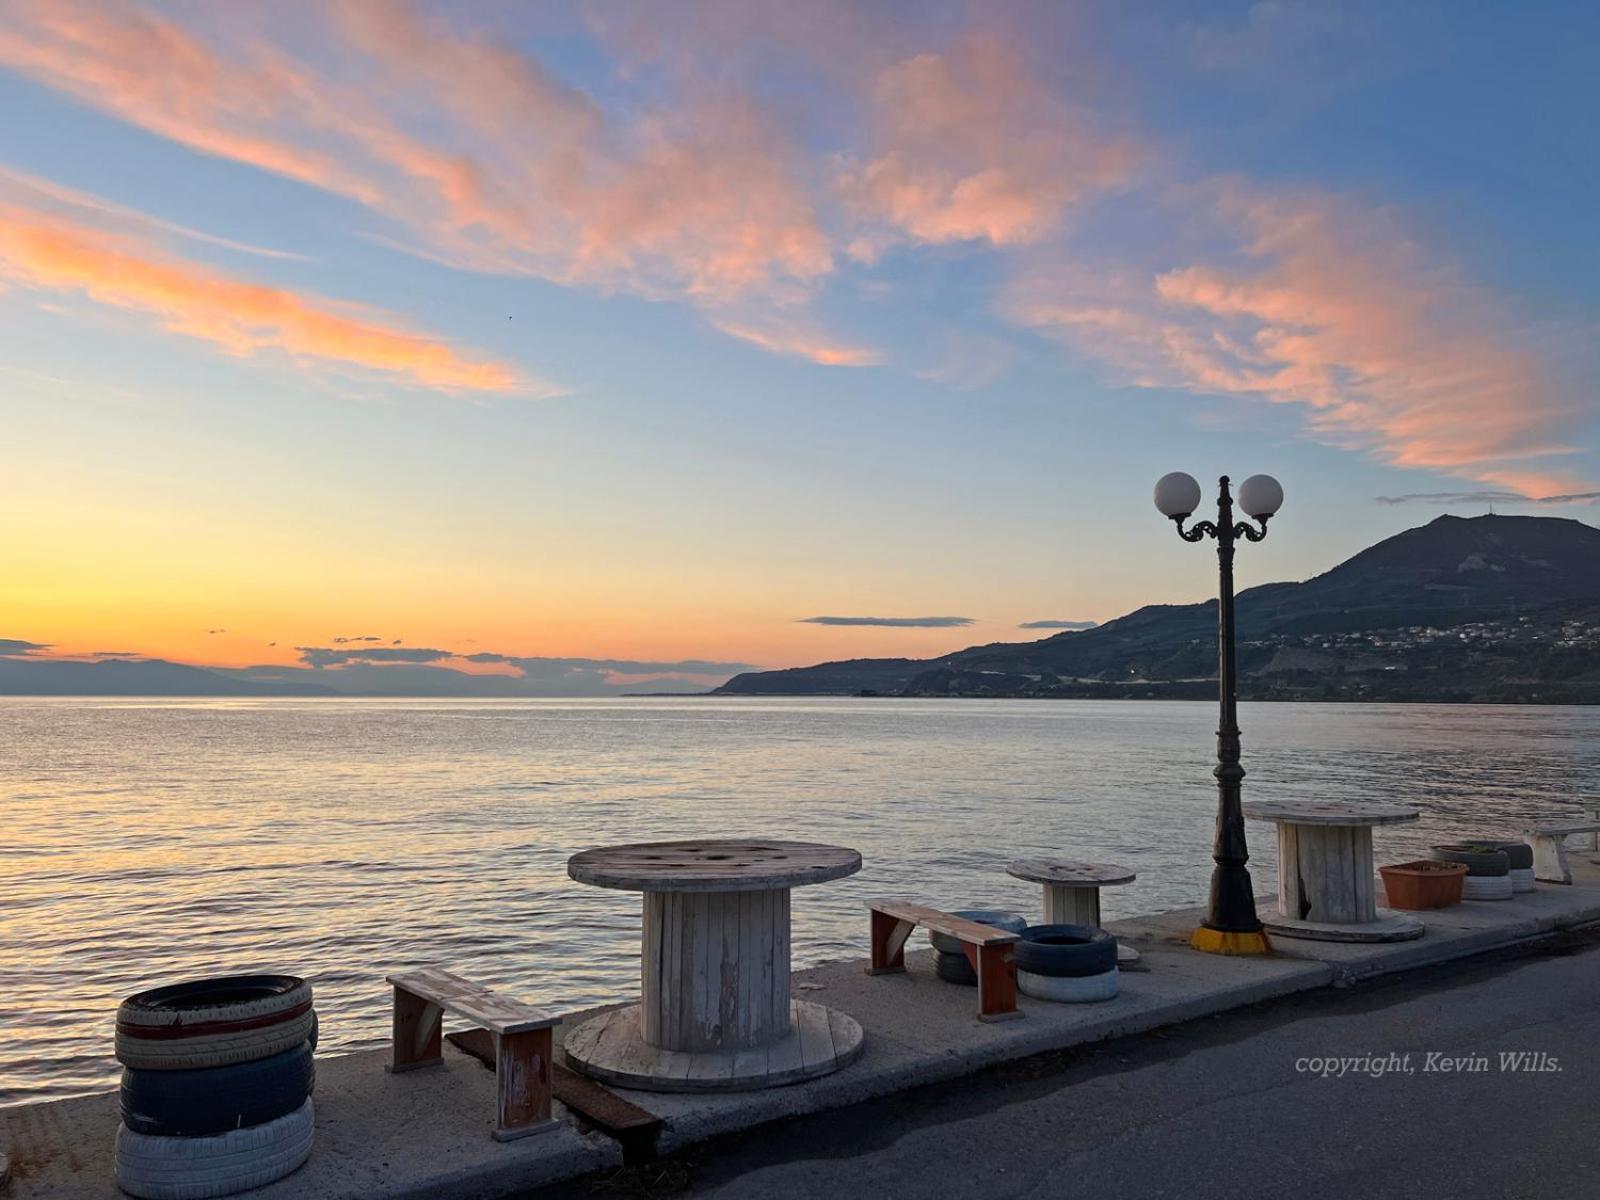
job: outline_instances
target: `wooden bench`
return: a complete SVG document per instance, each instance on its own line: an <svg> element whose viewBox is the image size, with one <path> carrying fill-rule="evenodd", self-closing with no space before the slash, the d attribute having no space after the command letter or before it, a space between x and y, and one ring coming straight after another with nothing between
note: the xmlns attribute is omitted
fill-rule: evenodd
<svg viewBox="0 0 1600 1200"><path fill-rule="evenodd" d="M995 1021L1024 1016L1016 1007L1016 972L1013 952L1020 935L951 915L930 907L897 900L876 900L868 902L871 913L871 974L905 972L904 947L911 932L917 925L959 939L978 979L979 1021Z"/></svg>
<svg viewBox="0 0 1600 1200"><path fill-rule="evenodd" d="M1572 875L1566 859L1565 842L1569 835L1600 832L1600 820L1594 821L1546 824L1524 830L1524 838L1534 851L1534 875L1536 880L1562 884L1572 884Z"/></svg>
<svg viewBox="0 0 1600 1200"><path fill-rule="evenodd" d="M497 1119L492 1135L497 1140L506 1141L550 1130L557 1126L552 1114L552 1082L553 1028L561 1019L471 982L442 968L431 967L386 977L394 989L393 1034L393 1062L386 1068L394 1074L442 1064L442 1015L444 1010L473 1020L494 1035L496 1051Z"/></svg>

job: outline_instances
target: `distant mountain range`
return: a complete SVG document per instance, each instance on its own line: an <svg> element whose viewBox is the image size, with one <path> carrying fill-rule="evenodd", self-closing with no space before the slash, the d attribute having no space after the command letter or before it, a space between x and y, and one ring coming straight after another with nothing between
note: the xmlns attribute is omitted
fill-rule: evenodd
<svg viewBox="0 0 1600 1200"><path fill-rule="evenodd" d="M1524 516L1444 517L1386 539L1311 580L1251 587L1236 597L1241 695L1249 698L1426 700L1600 703L1600 529L1573 520ZM737 675L715 691L722 695L875 694L879 695L1200 698L1216 694L1216 604L1151 605L1095 628L1030 642L980 645L934 659L860 659Z"/></svg>

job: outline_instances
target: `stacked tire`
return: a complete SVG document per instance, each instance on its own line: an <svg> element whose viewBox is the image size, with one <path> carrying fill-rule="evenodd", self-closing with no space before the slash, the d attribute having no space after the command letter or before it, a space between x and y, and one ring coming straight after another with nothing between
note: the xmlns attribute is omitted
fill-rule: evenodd
<svg viewBox="0 0 1600 1200"><path fill-rule="evenodd" d="M124 1067L121 1088L122 1123L116 1145L116 1176L122 1190L142 1200L206 1200L263 1186L291 1173L309 1158L313 1143L316 1019L311 986L304 979L284 974L203 979L145 991L124 1001L117 1013L116 1055Z"/></svg>
<svg viewBox="0 0 1600 1200"><path fill-rule="evenodd" d="M1529 843L1518 841L1493 841L1486 844L1502 851L1507 855L1509 867L1509 875L1514 893L1523 893L1535 891L1535 882L1533 866L1533 849Z"/></svg>
<svg viewBox="0 0 1600 1200"><path fill-rule="evenodd" d="M1465 863L1469 870L1463 882L1462 900L1496 901L1512 899L1513 883L1510 873L1510 858L1504 850L1497 848L1497 844L1464 842L1440 845L1430 848L1430 858L1441 861Z"/></svg>
<svg viewBox="0 0 1600 1200"><path fill-rule="evenodd" d="M959 939L930 929L929 940L936 952L935 973L943 981L960 985L977 987L977 977ZM1020 933L1026 925L1025 919L1018 913L992 909L956 910L951 915L981 924L992 926L1008 932Z"/></svg>
<svg viewBox="0 0 1600 1200"><path fill-rule="evenodd" d="M1025 927L1015 951L1018 991L1035 999L1068 1003L1091 1003L1113 999L1119 992L1116 938L1106 930L1085 925L1047 924Z"/></svg>

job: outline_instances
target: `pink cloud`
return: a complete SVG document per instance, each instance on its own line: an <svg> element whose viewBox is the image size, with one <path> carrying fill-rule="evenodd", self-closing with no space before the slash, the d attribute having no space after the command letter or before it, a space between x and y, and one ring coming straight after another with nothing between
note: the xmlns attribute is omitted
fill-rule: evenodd
<svg viewBox="0 0 1600 1200"><path fill-rule="evenodd" d="M1232 251L1217 260L1143 270L1035 269L1023 274L1004 301L1006 314L1109 363L1134 385L1243 396L1308 407L1313 434L1336 444L1368 448L1395 465L1441 471L1538 495L1582 489L1582 479L1540 467L1541 460L1570 452L1563 437L1574 415L1542 373L1538 355L1521 344L1508 317L1480 290L1428 257L1391 217L1319 195L1284 196L1229 183L1209 186L1208 215L1232 240Z"/></svg>
<svg viewBox="0 0 1600 1200"><path fill-rule="evenodd" d="M946 54L921 54L891 65L878 76L873 95L878 153L845 169L840 189L861 211L915 241L931 243L982 240L1001 247L1034 242L1055 230L1068 206L1127 181L1135 155L1129 144L1097 136L1086 116L1064 103L1043 84L1016 43L990 35L969 35ZM877 247L872 239L857 239L852 252L869 261Z"/></svg>
<svg viewBox="0 0 1600 1200"><path fill-rule="evenodd" d="M471 393L552 392L558 390L526 379L510 364L468 355L441 340L408 330L385 316L285 289L236 279L205 266L182 260L126 235L109 233L55 213L0 202L0 279L33 288L80 293L103 305L150 314L171 332L201 339L233 355L251 355L273 349L308 362L380 372L418 386Z"/></svg>
<svg viewBox="0 0 1600 1200"><path fill-rule="evenodd" d="M668 110L649 107L620 121L519 52L490 38L464 35L402 3L349 3L330 10L338 24L314 66L240 23L262 14L234 8L212 8L193 31L120 0L18 0L0 34L0 62L90 105L203 152L236 160L350 198L401 224L424 252L470 269L531 274L562 282L710 301L807 285L832 271L832 253L782 135L740 95L707 93Z"/></svg>
<svg viewBox="0 0 1600 1200"><path fill-rule="evenodd" d="M844 342L827 335L807 320L796 318L746 320L718 317L712 323L722 332L779 355L803 358L820 365L835 366L869 366L882 364L883 359L879 352L868 347Z"/></svg>

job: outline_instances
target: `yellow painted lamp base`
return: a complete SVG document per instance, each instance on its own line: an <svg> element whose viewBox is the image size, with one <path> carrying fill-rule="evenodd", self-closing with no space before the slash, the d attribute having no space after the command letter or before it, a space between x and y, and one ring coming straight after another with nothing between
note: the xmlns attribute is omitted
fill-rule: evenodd
<svg viewBox="0 0 1600 1200"><path fill-rule="evenodd" d="M1267 955L1272 953L1271 943L1264 930L1252 933L1219 931L1201 925L1193 932L1190 944L1194 949L1213 954L1242 956L1249 955Z"/></svg>

